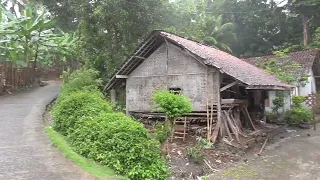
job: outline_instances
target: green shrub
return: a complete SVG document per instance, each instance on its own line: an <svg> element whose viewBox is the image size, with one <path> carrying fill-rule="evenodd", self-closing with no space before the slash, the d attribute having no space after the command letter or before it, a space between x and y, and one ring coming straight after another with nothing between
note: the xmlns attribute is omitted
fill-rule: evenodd
<svg viewBox="0 0 320 180"><path fill-rule="evenodd" d="M85 68L70 72L64 72L63 76L62 93L63 94L68 94L76 91L83 90L96 90L101 86L102 80L98 78L99 74L99 72L95 70L91 69L83 69Z"/></svg>
<svg viewBox="0 0 320 180"><path fill-rule="evenodd" d="M212 148L214 144L206 139L205 139L201 137L198 137L196 138L197 142L197 146L201 148L202 149L208 149Z"/></svg>
<svg viewBox="0 0 320 180"><path fill-rule="evenodd" d="M186 151L187 157L191 160L196 163L202 163L204 159L204 156L201 149L199 147L195 146L193 147L187 147L185 151Z"/></svg>
<svg viewBox="0 0 320 180"><path fill-rule="evenodd" d="M303 96L292 96L292 107L295 108L302 107L302 104L305 99L305 97Z"/></svg>
<svg viewBox="0 0 320 180"><path fill-rule="evenodd" d="M54 107L52 113L54 121L53 122L53 128L57 131L64 135L68 135L69 131L73 131L75 125L81 118L86 117L93 117L101 113L106 112L112 112L112 106L105 100L100 92L96 91L79 91L70 94L60 99Z"/></svg>
<svg viewBox="0 0 320 180"><path fill-rule="evenodd" d="M169 122L157 122L154 127L154 135L155 139L159 141L161 144L167 140L167 139L170 135L170 133Z"/></svg>
<svg viewBox="0 0 320 180"><path fill-rule="evenodd" d="M206 139L205 139L201 137L198 137L196 138L197 142L194 146L187 147L185 151L187 155L188 158L196 163L202 163L204 160L204 151L213 147L213 143L212 143Z"/></svg>
<svg viewBox="0 0 320 180"><path fill-rule="evenodd" d="M192 111L192 105L189 99L180 94L175 94L171 93L168 91L156 91L153 95L152 100L153 98L154 103L159 106L160 111L165 112L168 117L172 119L172 118L181 116L182 115L188 113Z"/></svg>
<svg viewBox="0 0 320 180"><path fill-rule="evenodd" d="M273 122L277 121L278 117L277 119L277 114L272 112L266 114L266 119L272 122Z"/></svg>
<svg viewBox="0 0 320 180"><path fill-rule="evenodd" d="M292 109L287 112L287 123L290 124L294 124L309 123L312 119L312 111L310 109L303 107L293 107Z"/></svg>
<svg viewBox="0 0 320 180"><path fill-rule="evenodd" d="M277 96L272 100L273 105L272 110L272 112L278 115L279 117L279 110L284 107L285 103L284 105L284 96L283 92L279 92L275 95Z"/></svg>
<svg viewBox="0 0 320 180"><path fill-rule="evenodd" d="M137 122L121 113L105 113L93 119L89 117L83 119L77 124L74 132L68 135L69 140L73 146L76 152L86 157L91 158L114 169L117 172L125 175L132 179L140 180L141 179L166 179L168 175L168 168L165 161L160 154L159 143L152 139L142 124Z"/></svg>

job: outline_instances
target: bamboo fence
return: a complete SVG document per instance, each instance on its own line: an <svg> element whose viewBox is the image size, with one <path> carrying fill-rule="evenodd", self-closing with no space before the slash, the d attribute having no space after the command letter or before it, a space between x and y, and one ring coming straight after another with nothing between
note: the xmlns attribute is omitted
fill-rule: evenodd
<svg viewBox="0 0 320 180"><path fill-rule="evenodd" d="M34 69L30 66L31 67L24 67L18 68L14 67L11 63L2 63L4 64L0 64L0 94L1 94L8 90L18 90L32 85L35 83L35 79L36 73Z"/></svg>

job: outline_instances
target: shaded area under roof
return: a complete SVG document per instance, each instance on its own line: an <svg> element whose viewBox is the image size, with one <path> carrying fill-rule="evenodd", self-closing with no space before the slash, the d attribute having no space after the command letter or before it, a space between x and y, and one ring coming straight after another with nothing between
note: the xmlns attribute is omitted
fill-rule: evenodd
<svg viewBox="0 0 320 180"><path fill-rule="evenodd" d="M180 47L198 58L204 62L208 66L219 69L220 72L228 75L238 80L244 84L247 85L247 89L259 89L282 90L288 90L293 87L288 84L282 82L272 75L257 67L227 53L222 51L182 37L164 31L154 30L150 35L137 49L129 59L125 61L111 78L107 85L105 86L105 90L108 90L116 86L118 86L124 83L124 79L116 79L116 75L128 75L156 50L163 42L169 42L175 45Z"/></svg>

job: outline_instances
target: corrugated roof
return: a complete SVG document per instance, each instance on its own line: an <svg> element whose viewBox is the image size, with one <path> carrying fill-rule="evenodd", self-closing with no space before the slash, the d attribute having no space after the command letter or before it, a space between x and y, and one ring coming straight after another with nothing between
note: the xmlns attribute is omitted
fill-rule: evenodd
<svg viewBox="0 0 320 180"><path fill-rule="evenodd" d="M284 64L288 62L293 61L301 65L301 68L299 68L299 72L296 72L297 76L305 75L309 73L310 69L311 69L315 59L317 55L319 50L317 49L311 49L313 50L308 50L292 52L286 54L286 57L281 57L274 55L269 55L258 57L254 57L242 59L245 61L253 65L255 65L259 64L262 66L264 62L270 60L274 60L281 63L285 63Z"/></svg>
<svg viewBox="0 0 320 180"><path fill-rule="evenodd" d="M114 85L117 80L115 77L118 74L125 75L129 75L133 69L126 66L132 62L136 62L132 60L143 48L144 44L148 44L150 37L154 39L161 37L174 44L188 51L199 58L203 60L204 64L205 64L211 67L217 68L223 73L227 74L232 77L238 80L247 85L247 89L277 89L281 90L293 88L288 84L282 82L272 75L257 67L227 53L222 51L182 37L164 31L154 30L146 41L140 45L130 58L126 61L123 64L119 69L113 76L108 84L106 85L105 89L110 89ZM137 63L142 63L142 61L137 61ZM136 68L139 64L134 65ZM130 69L130 71L128 70L125 71L125 69Z"/></svg>

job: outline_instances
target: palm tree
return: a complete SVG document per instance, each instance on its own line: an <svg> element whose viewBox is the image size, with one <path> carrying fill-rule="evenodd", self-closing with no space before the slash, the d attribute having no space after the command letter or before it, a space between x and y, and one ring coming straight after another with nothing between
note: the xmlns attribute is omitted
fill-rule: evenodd
<svg viewBox="0 0 320 180"><path fill-rule="evenodd" d="M217 17L212 16L206 18L205 36L204 41L208 44L229 52L233 52L232 51L229 46L236 41L236 36L234 32L234 26L233 22L223 23L222 14Z"/></svg>

